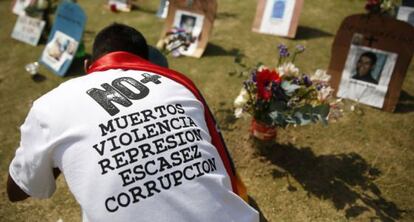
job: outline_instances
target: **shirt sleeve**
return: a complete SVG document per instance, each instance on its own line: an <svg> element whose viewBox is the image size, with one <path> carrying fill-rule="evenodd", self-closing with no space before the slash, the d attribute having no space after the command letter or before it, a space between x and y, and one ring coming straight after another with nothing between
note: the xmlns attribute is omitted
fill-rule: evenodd
<svg viewBox="0 0 414 222"><path fill-rule="evenodd" d="M25 192L32 197L41 198L48 198L53 194L56 188L55 181L53 174L53 161L52 148L48 141L48 138L50 134L50 129L48 125L45 121L42 121L38 118L39 114L34 105L30 111L24 123L20 128L21 132L21 138L20 145L16 151L15 156L10 165L9 170L10 175L18 186Z"/></svg>

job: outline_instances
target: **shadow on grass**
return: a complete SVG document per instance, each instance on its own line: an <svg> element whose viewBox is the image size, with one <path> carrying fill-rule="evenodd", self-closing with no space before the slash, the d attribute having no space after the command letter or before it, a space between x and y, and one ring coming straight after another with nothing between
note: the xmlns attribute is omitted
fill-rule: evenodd
<svg viewBox="0 0 414 222"><path fill-rule="evenodd" d="M297 31L296 38L298 40L307 40L315 38L328 37L333 36L332 34L315 28L304 26L299 26Z"/></svg>
<svg viewBox="0 0 414 222"><path fill-rule="evenodd" d="M204 56L206 57L211 56L233 56L235 57L241 54L242 54L240 50L235 48L233 48L229 50L227 50L220 46L213 43L208 43L207 47L203 55Z"/></svg>
<svg viewBox="0 0 414 222"><path fill-rule="evenodd" d="M273 175L276 178L286 177L289 184L288 190L293 192L298 189L289 183L289 177L293 177L308 193L309 196L314 196L322 200L330 200L337 210L344 210L347 218L355 218L367 211L371 211L376 212L377 218L370 218L373 220L378 219L382 221L392 221L399 220L403 211L399 209L396 204L383 198L380 190L373 180L380 176L381 172L377 169L369 165L361 156L356 153L329 155L316 155L309 147L301 148L296 147L291 144L286 144L264 143L260 141L255 141L254 143L258 153L266 158L280 168L274 170Z"/></svg>
<svg viewBox="0 0 414 222"><path fill-rule="evenodd" d="M268 222L268 221L264 216L256 201L250 196L248 196L248 202L250 206L251 206L259 212L260 218L260 222Z"/></svg>
<svg viewBox="0 0 414 222"><path fill-rule="evenodd" d="M407 93L406 91L402 90L400 96L395 112L400 113L406 113L413 112L414 110L414 96Z"/></svg>
<svg viewBox="0 0 414 222"><path fill-rule="evenodd" d="M43 75L39 73L38 73L34 75L32 75L32 79L33 81L38 83L41 82L45 81L46 79L47 78Z"/></svg>
<svg viewBox="0 0 414 222"><path fill-rule="evenodd" d="M224 12L218 12L216 18L218 19L222 19L233 18L237 18L238 16L238 15L234 13Z"/></svg>
<svg viewBox="0 0 414 222"><path fill-rule="evenodd" d="M235 130L234 125L237 119L235 118L233 109L229 108L225 108L226 104L225 102L220 102L219 105L220 108L216 109L218 110L214 110L214 115L218 124L222 130L229 131L233 131Z"/></svg>
<svg viewBox="0 0 414 222"><path fill-rule="evenodd" d="M153 15L157 15L156 14L157 11L155 10L142 7L136 4L132 4L131 11L136 11L145 13Z"/></svg>

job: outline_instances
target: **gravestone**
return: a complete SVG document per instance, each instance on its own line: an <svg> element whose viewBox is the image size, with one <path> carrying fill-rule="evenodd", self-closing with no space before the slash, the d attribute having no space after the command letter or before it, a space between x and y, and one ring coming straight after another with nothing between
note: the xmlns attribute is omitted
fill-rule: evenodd
<svg viewBox="0 0 414 222"><path fill-rule="evenodd" d="M214 0L204 1L206 0L169 0L169 4L168 13L162 33L161 38L157 45L159 48L165 43L163 43L168 32L175 27L180 28L190 33L195 38L186 50L180 50L180 54L184 55L199 58L201 57L207 47L209 36L211 32L216 15L217 9L217 2Z"/></svg>
<svg viewBox="0 0 414 222"><path fill-rule="evenodd" d="M367 14L358 14L347 17L342 23L338 31L332 47L331 59L328 71L332 76L331 83L335 89L338 97L347 98L391 112L395 110L406 73L414 52L414 29L407 23L386 16Z"/></svg>
<svg viewBox="0 0 414 222"><path fill-rule="evenodd" d="M41 36L43 30L45 26L46 22L40 19L28 17L28 16L21 15L18 18L15 25L11 35L11 37L15 39L26 43L35 46L37 45Z"/></svg>
<svg viewBox="0 0 414 222"><path fill-rule="evenodd" d="M257 5L256 14L253 25L252 30L255 32L266 34L281 36L285 37L294 38L296 35L299 19L303 5L304 0L259 0Z"/></svg>
<svg viewBox="0 0 414 222"><path fill-rule="evenodd" d="M69 2L64 2L59 5L56 12L55 21L48 39L48 42L43 51L40 62L59 76L64 76L72 63L82 37L86 21L86 16L83 10L78 4Z"/></svg>

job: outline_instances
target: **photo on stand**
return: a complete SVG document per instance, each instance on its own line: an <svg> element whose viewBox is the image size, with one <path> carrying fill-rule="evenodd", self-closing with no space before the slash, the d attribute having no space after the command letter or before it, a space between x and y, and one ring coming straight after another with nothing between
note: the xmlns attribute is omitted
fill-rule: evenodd
<svg viewBox="0 0 414 222"><path fill-rule="evenodd" d="M74 55L76 52L78 46L78 42L69 36L62 32L56 31L52 39L46 46L42 54L41 58L44 63L54 70L58 72L64 63L73 59Z"/></svg>
<svg viewBox="0 0 414 222"><path fill-rule="evenodd" d="M381 50L363 46L351 45L350 51L349 51L344 69L342 73L342 77L337 96L352 99L359 102L381 108L383 104L384 100L392 74L393 73L397 58L397 54Z"/></svg>
<svg viewBox="0 0 414 222"><path fill-rule="evenodd" d="M191 44L187 47L180 48L180 53L184 55L192 55L195 51L197 47L198 42L198 38L200 35L202 31L204 23L204 16L200 14L195 13L181 10L177 10L174 17L173 26L182 29L187 33L189 34L192 39L194 39Z"/></svg>

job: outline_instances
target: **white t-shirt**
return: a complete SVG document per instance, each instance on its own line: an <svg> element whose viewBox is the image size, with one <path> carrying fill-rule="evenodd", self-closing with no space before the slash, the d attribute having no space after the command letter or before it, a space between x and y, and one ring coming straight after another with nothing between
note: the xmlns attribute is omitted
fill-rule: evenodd
<svg viewBox="0 0 414 222"><path fill-rule="evenodd" d="M173 80L154 73L130 70L112 69L70 80L35 101L21 129L21 142L9 170L11 176L20 188L32 197L43 198L51 197L55 190L55 182L52 169L56 167L62 171L70 189L82 208L84 221L201 221L246 222L259 221L258 213L233 192L230 179L216 148L212 145L204 114L204 106L189 90Z"/></svg>

